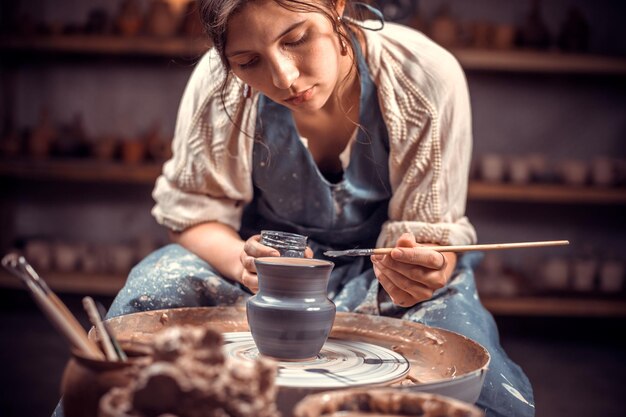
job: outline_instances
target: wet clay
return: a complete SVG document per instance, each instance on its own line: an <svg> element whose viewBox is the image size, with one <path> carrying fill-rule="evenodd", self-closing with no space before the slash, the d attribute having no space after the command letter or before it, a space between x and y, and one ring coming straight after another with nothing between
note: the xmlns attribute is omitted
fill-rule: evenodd
<svg viewBox="0 0 626 417"><path fill-rule="evenodd" d="M411 367L409 374L401 384L406 385L418 385L462 378L474 373L483 373L487 368L490 358L485 348L466 337L456 333L415 323L384 317L350 313L337 313L330 337L334 338L372 343L388 348L401 354L409 360ZM113 329L123 340L143 342L150 341L158 330L175 325L204 325L210 323L215 330L222 332L250 332L243 307L198 307L148 311L117 317L107 320Z"/></svg>
<svg viewBox="0 0 626 417"><path fill-rule="evenodd" d="M397 390L383 389L371 389L369 390L342 390L312 395L308 396L297 404L294 411L294 417L397 417L416 416L425 417L481 417L485 414L475 406L446 397L430 394Z"/></svg>
<svg viewBox="0 0 626 417"><path fill-rule="evenodd" d="M159 332L153 339L153 363L141 370L131 383L124 387L113 388L100 400L100 417L148 417L174 414L178 417L213 417L221 415L248 417L278 417L275 400L277 390L274 384L277 369L274 362L262 359L251 362L246 362L225 358L222 350L223 339L221 334L207 327L195 326L174 326Z"/></svg>
<svg viewBox="0 0 626 417"><path fill-rule="evenodd" d="M391 318L351 313L337 313L329 338L334 339L364 342L384 347L403 355L410 362L410 370L406 377L394 384L400 388L415 391L424 391L449 396L472 404L478 399L490 358L486 349L479 344L457 333L420 324ZM202 307L159 310L136 313L117 317L107 320L114 332L125 339L136 341L151 341L154 337L154 333L163 328L185 324L202 326L209 324L216 330L222 332L250 332L246 318L245 307ZM311 389L301 389L296 392L292 388L279 385L278 402L284 417L288 417L295 403L308 394L317 392Z"/></svg>

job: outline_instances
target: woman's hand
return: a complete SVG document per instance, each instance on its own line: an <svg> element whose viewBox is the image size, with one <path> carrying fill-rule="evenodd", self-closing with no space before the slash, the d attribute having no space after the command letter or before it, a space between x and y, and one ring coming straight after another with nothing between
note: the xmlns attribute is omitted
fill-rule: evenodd
<svg viewBox="0 0 626 417"><path fill-rule="evenodd" d="M243 251L241 252L240 259L243 269L240 282L255 293L258 291L258 278L254 259L261 257L276 257L280 256L280 252L273 248L264 245L260 243L260 235L254 235L247 240L244 245ZM312 250L308 246L305 251L305 257L312 258L313 254Z"/></svg>
<svg viewBox="0 0 626 417"><path fill-rule="evenodd" d="M456 262L456 255L452 253L441 253L417 244L412 234L405 233L398 240L396 246L390 255L373 255L371 258L376 276L395 304L404 307L412 306L419 302L432 298L433 292L438 289L443 287L447 282Z"/></svg>
<svg viewBox="0 0 626 417"><path fill-rule="evenodd" d="M245 242L243 250L240 256L240 260L243 266L242 276L241 277L240 282L255 293L258 291L258 278L254 259L260 257L275 257L280 256L280 252L273 248L260 244L260 235L254 235Z"/></svg>

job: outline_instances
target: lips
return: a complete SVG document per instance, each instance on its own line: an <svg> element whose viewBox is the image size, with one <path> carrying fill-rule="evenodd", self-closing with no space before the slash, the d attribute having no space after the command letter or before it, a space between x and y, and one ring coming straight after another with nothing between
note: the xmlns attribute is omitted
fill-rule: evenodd
<svg viewBox="0 0 626 417"><path fill-rule="evenodd" d="M311 99L313 95L313 91L314 87L310 88L290 97L285 100L287 102L294 105L298 105Z"/></svg>

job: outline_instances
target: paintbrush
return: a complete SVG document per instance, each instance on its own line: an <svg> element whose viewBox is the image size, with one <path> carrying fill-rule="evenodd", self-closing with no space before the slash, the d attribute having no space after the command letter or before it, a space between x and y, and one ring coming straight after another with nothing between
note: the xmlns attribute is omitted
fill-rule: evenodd
<svg viewBox="0 0 626 417"><path fill-rule="evenodd" d="M7 270L20 279L25 286L29 290L35 301L46 316L73 348L92 358L99 359L104 359L103 354L93 342L89 340L85 331L74 316L60 299L53 293L45 282L25 259L25 258L14 253L10 253L2 259L2 264Z"/></svg>
<svg viewBox="0 0 626 417"><path fill-rule="evenodd" d="M102 323L107 332L113 347L119 360L123 362L127 361L128 357L117 340L114 332L108 322L105 319ZM106 317L106 310L102 304L99 301L96 305L99 313L100 313L100 317Z"/></svg>
<svg viewBox="0 0 626 417"><path fill-rule="evenodd" d="M478 251L501 250L519 248L527 248L569 245L569 241L565 240L559 240L557 241L541 241L491 244L460 245L454 246L423 246L423 248L433 250L439 252L457 252ZM352 256L367 256L379 254L384 255L390 254L392 250L397 248L372 248L370 249L354 249L335 251L327 251L323 254L329 257Z"/></svg>
<svg viewBox="0 0 626 417"><path fill-rule="evenodd" d="M100 314L96 307L94 300L91 297L87 296L82 299L83 306L92 324L96 329L102 345L106 358L110 361L117 361L119 358L115 350L107 330L103 324Z"/></svg>

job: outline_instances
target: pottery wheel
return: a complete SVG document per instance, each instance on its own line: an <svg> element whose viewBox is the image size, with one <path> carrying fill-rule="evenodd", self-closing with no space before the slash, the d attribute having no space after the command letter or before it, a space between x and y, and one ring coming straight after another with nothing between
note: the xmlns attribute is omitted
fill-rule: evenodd
<svg viewBox="0 0 626 417"><path fill-rule="evenodd" d="M304 388L338 388L389 384L402 378L408 373L410 365L405 357L389 349L369 343L335 339L328 339L317 357L308 361L290 362L280 361L276 384L281 387ZM258 357L259 353L250 332L225 332L224 337L224 354L229 357L253 361Z"/></svg>

